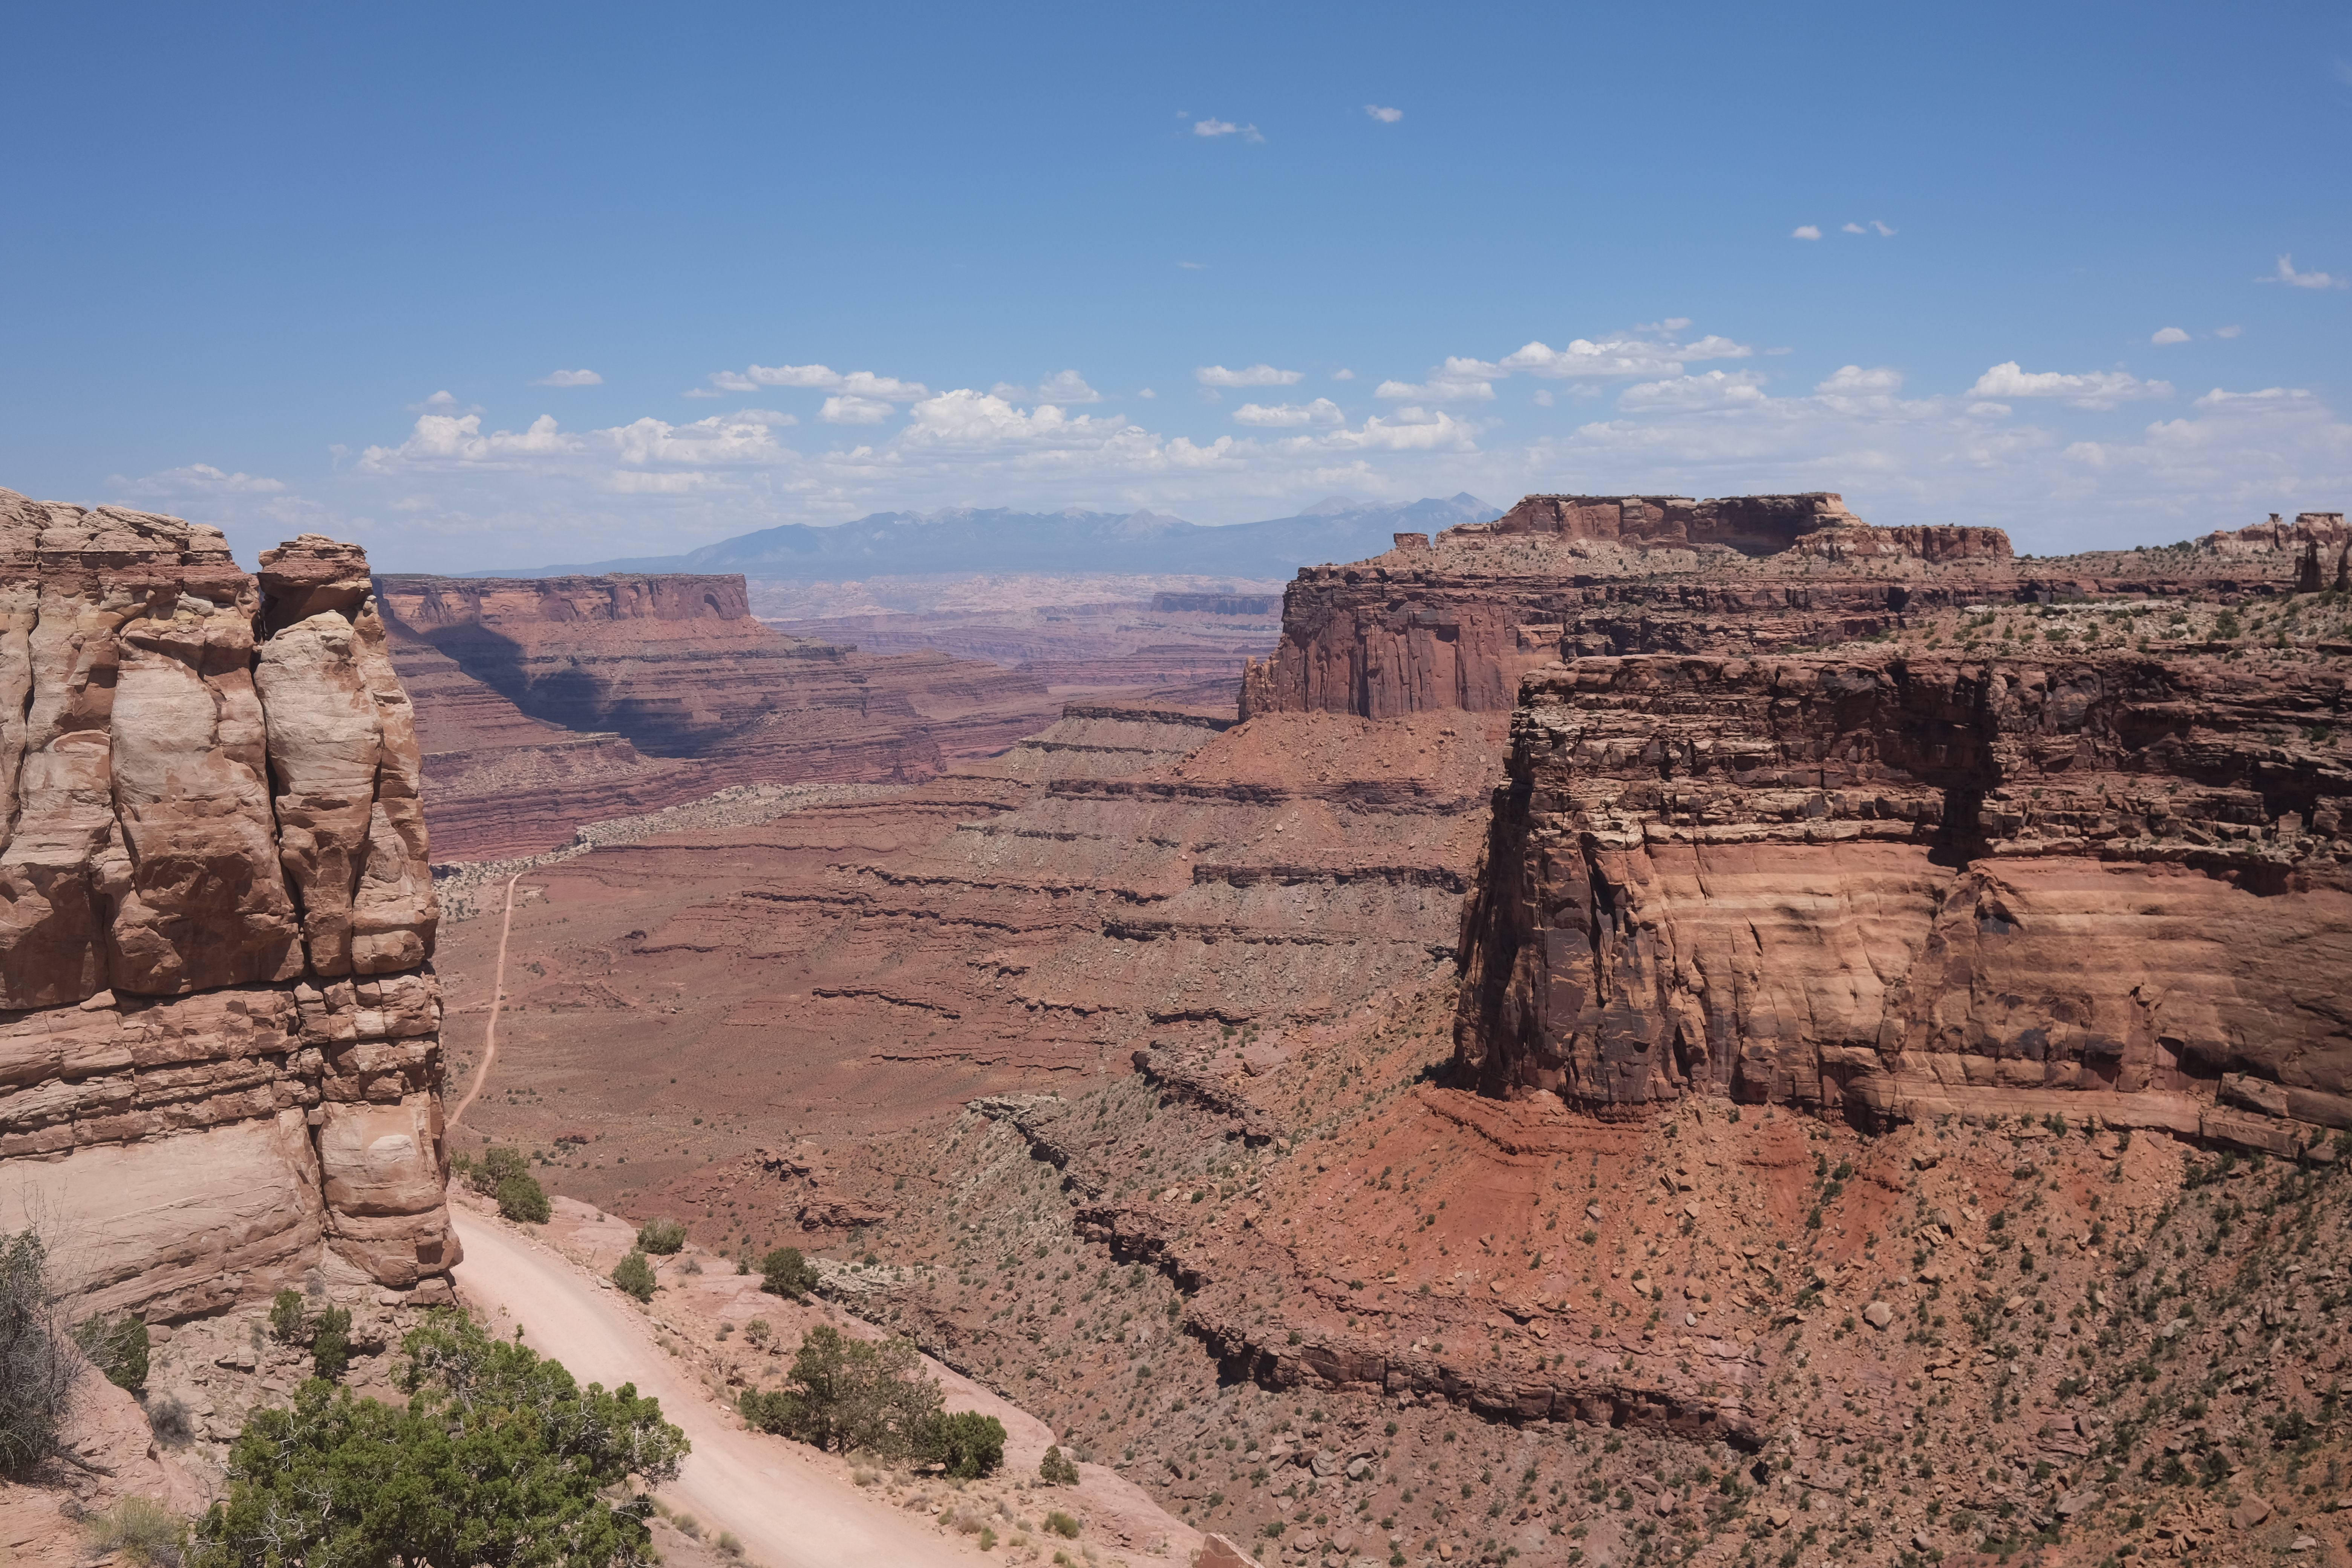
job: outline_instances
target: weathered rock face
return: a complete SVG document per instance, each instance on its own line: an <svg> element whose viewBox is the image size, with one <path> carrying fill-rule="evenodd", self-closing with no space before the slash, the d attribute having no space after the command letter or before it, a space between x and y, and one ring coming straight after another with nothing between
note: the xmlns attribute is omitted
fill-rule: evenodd
<svg viewBox="0 0 2352 1568"><path fill-rule="evenodd" d="M751 617L741 576L622 575L522 580L387 576L377 583L399 673L417 696L437 852L446 860L537 853L571 841L576 825L673 805L740 783L921 782L948 765L943 734L992 752L1051 721L1045 685L1034 677L934 652L877 657L846 646L783 636Z"/></svg>
<svg viewBox="0 0 2352 1568"><path fill-rule="evenodd" d="M1512 706L1517 678L1566 647L1583 652L1688 651L1733 645L1768 649L1874 635L1915 614L2017 590L2007 536L1991 528L1873 528L1853 516L1833 492L1697 500L1674 497L1529 496L1495 523L1456 526L1433 538L1402 534L1390 554L1353 566L1305 569L1286 593L1283 641L1273 657L1244 674L1243 713L1322 710L1385 718L1438 708L1501 712Z"/></svg>
<svg viewBox="0 0 2352 1568"><path fill-rule="evenodd" d="M1527 680L1479 886L1466 905L1457 1064L1486 1091L1630 1112L1689 1094L1830 1107L1884 1121L1960 1109L2088 1112L2286 1151L2352 1121L2352 1023L2341 1004L2352 945L2352 770L2328 731L2346 707L2345 670L2291 654L2238 662L2116 653L2032 659L1661 657L1580 658Z"/></svg>
<svg viewBox="0 0 2352 1568"><path fill-rule="evenodd" d="M0 1183L58 1229L97 1305L177 1318L268 1295L317 1268L404 1290L439 1280L457 1256L443 1204L438 989L427 968L436 927L414 721L388 658L362 551L312 535L265 554L258 581L236 566L218 531L161 516L43 503L0 490Z"/></svg>

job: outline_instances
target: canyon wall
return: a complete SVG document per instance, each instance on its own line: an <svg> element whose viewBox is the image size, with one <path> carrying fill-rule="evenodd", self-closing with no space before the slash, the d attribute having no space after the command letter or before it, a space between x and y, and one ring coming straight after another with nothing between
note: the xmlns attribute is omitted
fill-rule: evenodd
<svg viewBox="0 0 2352 1568"><path fill-rule="evenodd" d="M875 657L850 647L781 635L752 618L740 575L625 575L475 580L391 575L377 580L394 663L417 695L435 842L444 860L534 854L569 842L577 825L661 808L747 783L918 782L941 773L953 754L999 750L1051 721L1051 702L1037 678L932 651Z"/></svg>
<svg viewBox="0 0 2352 1568"><path fill-rule="evenodd" d="M1974 526L1872 527L1853 515L1833 492L1693 501L1675 497L1528 497L1496 522L1458 526L1433 536L1399 534L1394 550L1364 563L1303 569L1286 593L1283 637L1274 655L1244 670L1242 713L1332 711L1380 718L1435 710L1508 712L1521 676L1559 656L1727 651L1766 656L1890 634L1926 616L1967 606L2137 594L2242 595L2324 588L2346 574L2341 521L2308 513L2273 540L2260 529L2211 537L2194 550L2119 552L2031 563L2014 556L2002 530Z"/></svg>
<svg viewBox="0 0 2352 1568"><path fill-rule="evenodd" d="M2343 663L2291 651L2234 658L2052 652L2029 658L1649 656L1578 658L1526 680L1478 886L1465 906L1457 1068L1488 1093L1633 1114L1691 1094L1841 1110L1869 1124L1985 1110L2099 1116L2291 1152L2352 1121L2352 769L2332 734L2347 717Z"/></svg>
<svg viewBox="0 0 2352 1568"><path fill-rule="evenodd" d="M0 494L0 1224L39 1223L93 1307L174 1319L267 1297L318 1270L332 1280L445 1299L457 1247L444 1205L439 992L429 965L436 922L412 710L388 658L362 551L311 534L264 555L258 581L236 565L218 531L164 517Z"/></svg>

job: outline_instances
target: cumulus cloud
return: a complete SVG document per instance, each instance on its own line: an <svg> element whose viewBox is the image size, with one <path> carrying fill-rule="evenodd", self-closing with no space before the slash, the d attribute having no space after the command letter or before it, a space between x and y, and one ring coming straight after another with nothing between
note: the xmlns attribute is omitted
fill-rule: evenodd
<svg viewBox="0 0 2352 1568"><path fill-rule="evenodd" d="M2221 327L2215 330L2214 335L2219 338L2227 340L2235 339L2242 335L2243 330L2242 326L2233 324Z"/></svg>
<svg viewBox="0 0 2352 1568"><path fill-rule="evenodd" d="M1799 226L1791 231L1790 238L1811 241L1816 241L1822 238L1822 232L1818 226L1810 224Z"/></svg>
<svg viewBox="0 0 2352 1568"><path fill-rule="evenodd" d="M1717 408L1763 402L1761 372L1726 373L1718 370L1666 380L1633 384L1619 395L1619 405L1628 410L1698 409Z"/></svg>
<svg viewBox="0 0 2352 1568"><path fill-rule="evenodd" d="M1198 137L1212 138L1238 134L1247 142L1261 142L1265 139L1255 124L1238 125L1231 121L1212 118L1205 118L1193 122L1193 134Z"/></svg>
<svg viewBox="0 0 2352 1568"><path fill-rule="evenodd" d="M741 393L768 388L795 388L843 394L852 397L893 404L908 402L929 396L929 389L920 383L902 381L860 370L845 375L821 364L762 366L754 363L740 372L712 373L709 382L721 391Z"/></svg>
<svg viewBox="0 0 2352 1568"><path fill-rule="evenodd" d="M553 387L575 387L602 385L604 379L597 372L585 368L573 370L555 370L530 384L533 385Z"/></svg>
<svg viewBox="0 0 2352 1568"><path fill-rule="evenodd" d="M2179 328L2168 326L2157 331L2149 340L2153 344L2161 345L2178 344L2190 341L2190 334Z"/></svg>
<svg viewBox="0 0 2352 1568"><path fill-rule="evenodd" d="M1394 124L1403 118L1402 109L1367 104L1364 109L1368 116L1382 123Z"/></svg>
<svg viewBox="0 0 2352 1568"><path fill-rule="evenodd" d="M459 399L445 389L437 391L418 402L404 405L406 411L412 413L455 413L460 410ZM482 411L478 404L466 408L465 412L478 413Z"/></svg>
<svg viewBox="0 0 2352 1568"><path fill-rule="evenodd" d="M1238 388L1293 385L1304 379L1304 372L1277 369L1269 364L1262 363L1238 370L1230 370L1221 365L1199 366L1194 372L1196 382L1204 386L1221 388Z"/></svg>
<svg viewBox="0 0 2352 1568"><path fill-rule="evenodd" d="M2175 391L2170 383L2159 380L2143 381L2124 372L2098 372L2076 374L2052 372L2026 373L2017 361L1993 365L1980 376L1966 395L1979 398L2060 398L2075 407L2105 410L2121 402L2169 397Z"/></svg>
<svg viewBox="0 0 2352 1568"><path fill-rule="evenodd" d="M2352 488L2352 428L2313 393L2290 387L2210 391L2172 418L2116 440L2111 416L2075 412L2171 390L2110 372L2074 377L1997 365L1965 391L1907 396L1899 371L1845 364L1804 389L1776 393L1760 370L1726 352L1715 365L1685 363L1684 324L1658 323L1558 352L1538 344L1499 360L1457 356L1414 384L1423 391L1552 372L1529 390L1588 397L1614 379L1622 387L1604 415L1505 442L1472 415L1485 400L1393 396L1377 416L1351 419L1331 400L1280 392L1306 379L1268 366L1202 367L1261 388L1213 437L1172 434L1093 409L964 388L924 396L878 425L815 422L803 448L782 410L749 409L687 423L646 418L604 429L568 429L546 415L520 428L489 429L484 416L450 406L422 412L403 439L344 455L315 499L204 464L120 485L125 498L235 528L264 545L314 526L368 542L386 569L461 571L678 550L782 521L836 522L877 510L973 504L1171 512L1202 522L1283 515L1330 493L1395 501L1466 489L1503 504L1528 491L1640 489L1708 495L1837 489L1862 516L1885 522L1988 521L2011 528L2021 550L2147 542L2326 502ZM845 375L825 396L856 399Z"/></svg>
<svg viewBox="0 0 2352 1568"><path fill-rule="evenodd" d="M1352 369L1341 368L1331 373L1330 379L1337 382L1351 382L1356 379L1356 374Z"/></svg>
<svg viewBox="0 0 2352 1568"><path fill-rule="evenodd" d="M1451 402L1492 401L1496 395L1491 382L1508 374L1497 365L1475 359L1451 356L1423 383L1413 384L1384 379L1375 389L1375 395L1384 399L1410 399L1418 402Z"/></svg>
<svg viewBox="0 0 2352 1568"><path fill-rule="evenodd" d="M1306 405L1286 403L1270 406L1255 403L1245 404L1233 415L1234 422L1253 426L1275 428L1316 426L1337 426L1344 423L1344 416L1339 406L1328 399L1318 398Z"/></svg>
<svg viewBox="0 0 2352 1568"><path fill-rule="evenodd" d="M1905 379L1901 373L1886 367L1867 368L1848 363L1815 385L1814 392L1824 396L1892 395L1901 391Z"/></svg>
<svg viewBox="0 0 2352 1568"><path fill-rule="evenodd" d="M1063 405L1088 405L1104 401L1104 395L1089 385L1076 370L1065 370L1044 378L1035 388L1031 388L1001 382L991 387L991 394L1014 402L1045 402Z"/></svg>
<svg viewBox="0 0 2352 1568"><path fill-rule="evenodd" d="M2290 254L2277 257L2275 274L2257 278L2254 281L2266 283L2276 282L2297 288L2321 289L2352 287L2352 279L2339 278L2324 271L2297 271L2293 265Z"/></svg>
<svg viewBox="0 0 2352 1568"><path fill-rule="evenodd" d="M825 398L818 416L822 421L830 424L871 425L879 423L890 416L895 409L890 402L852 395L835 395Z"/></svg>

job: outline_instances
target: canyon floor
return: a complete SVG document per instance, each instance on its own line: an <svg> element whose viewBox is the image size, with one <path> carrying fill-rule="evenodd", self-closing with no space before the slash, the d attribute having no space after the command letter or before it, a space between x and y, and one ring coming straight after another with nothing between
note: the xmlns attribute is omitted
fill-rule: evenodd
<svg viewBox="0 0 2352 1568"><path fill-rule="evenodd" d="M1505 748L1503 716L1438 711L1390 720L1079 706L1005 756L856 799L755 803L740 816L583 852L519 879L499 1067L456 1140L520 1144L552 1188L631 1219L675 1215L717 1256L802 1246L825 1274L824 1297L1026 1410L1084 1459L1127 1477L1188 1526L1222 1531L1279 1563L1966 1562L2037 1552L2043 1561L2352 1562L2336 1511L2352 1501L2338 1425L2352 1195L2332 1144L2282 1162L2078 1119L1958 1114L1877 1133L1785 1108L1697 1100L1633 1121L1486 1099L1447 1082L1459 997L1453 943ZM499 921L476 916L444 930L454 1081L468 1072ZM2033 605L1923 624L1914 640L2012 642L2073 625ZM2218 616L2197 606L2095 623L2095 635L2201 637Z"/></svg>

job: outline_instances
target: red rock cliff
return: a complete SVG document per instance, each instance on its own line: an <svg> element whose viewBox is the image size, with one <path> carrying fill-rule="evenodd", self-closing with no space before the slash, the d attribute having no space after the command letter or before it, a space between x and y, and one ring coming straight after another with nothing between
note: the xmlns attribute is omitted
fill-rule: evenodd
<svg viewBox="0 0 2352 1568"><path fill-rule="evenodd" d="M2327 733L2347 705L2344 672L2287 656L2243 664L2117 653L2035 659L1657 657L1582 658L1528 679L1479 884L1466 906L1457 1063L1468 1080L1506 1097L1548 1094L1595 1110L1627 1112L1689 1094L1827 1107L1881 1121L1963 1109L2102 1115L2288 1152L2352 1121L2352 1024L2341 1004L2352 952L2352 772Z"/></svg>
<svg viewBox="0 0 2352 1568"><path fill-rule="evenodd" d="M527 580L388 576L378 580L394 663L417 697L437 847L445 860L533 854L571 841L576 825L667 806L744 782L920 782L948 765L940 736L952 725L960 749L994 750L1049 721L1046 687L1033 676L934 652L875 657L847 646L783 636L751 617L741 576L625 575Z"/></svg>
<svg viewBox="0 0 2352 1568"><path fill-rule="evenodd" d="M0 1192L60 1231L95 1306L176 1318L266 1297L319 1268L332 1278L444 1298L456 1248L444 1204L438 989L428 967L436 924L413 718L389 659L361 550L310 535L265 555L258 581L236 565L217 531L156 515L38 502L0 490Z"/></svg>

